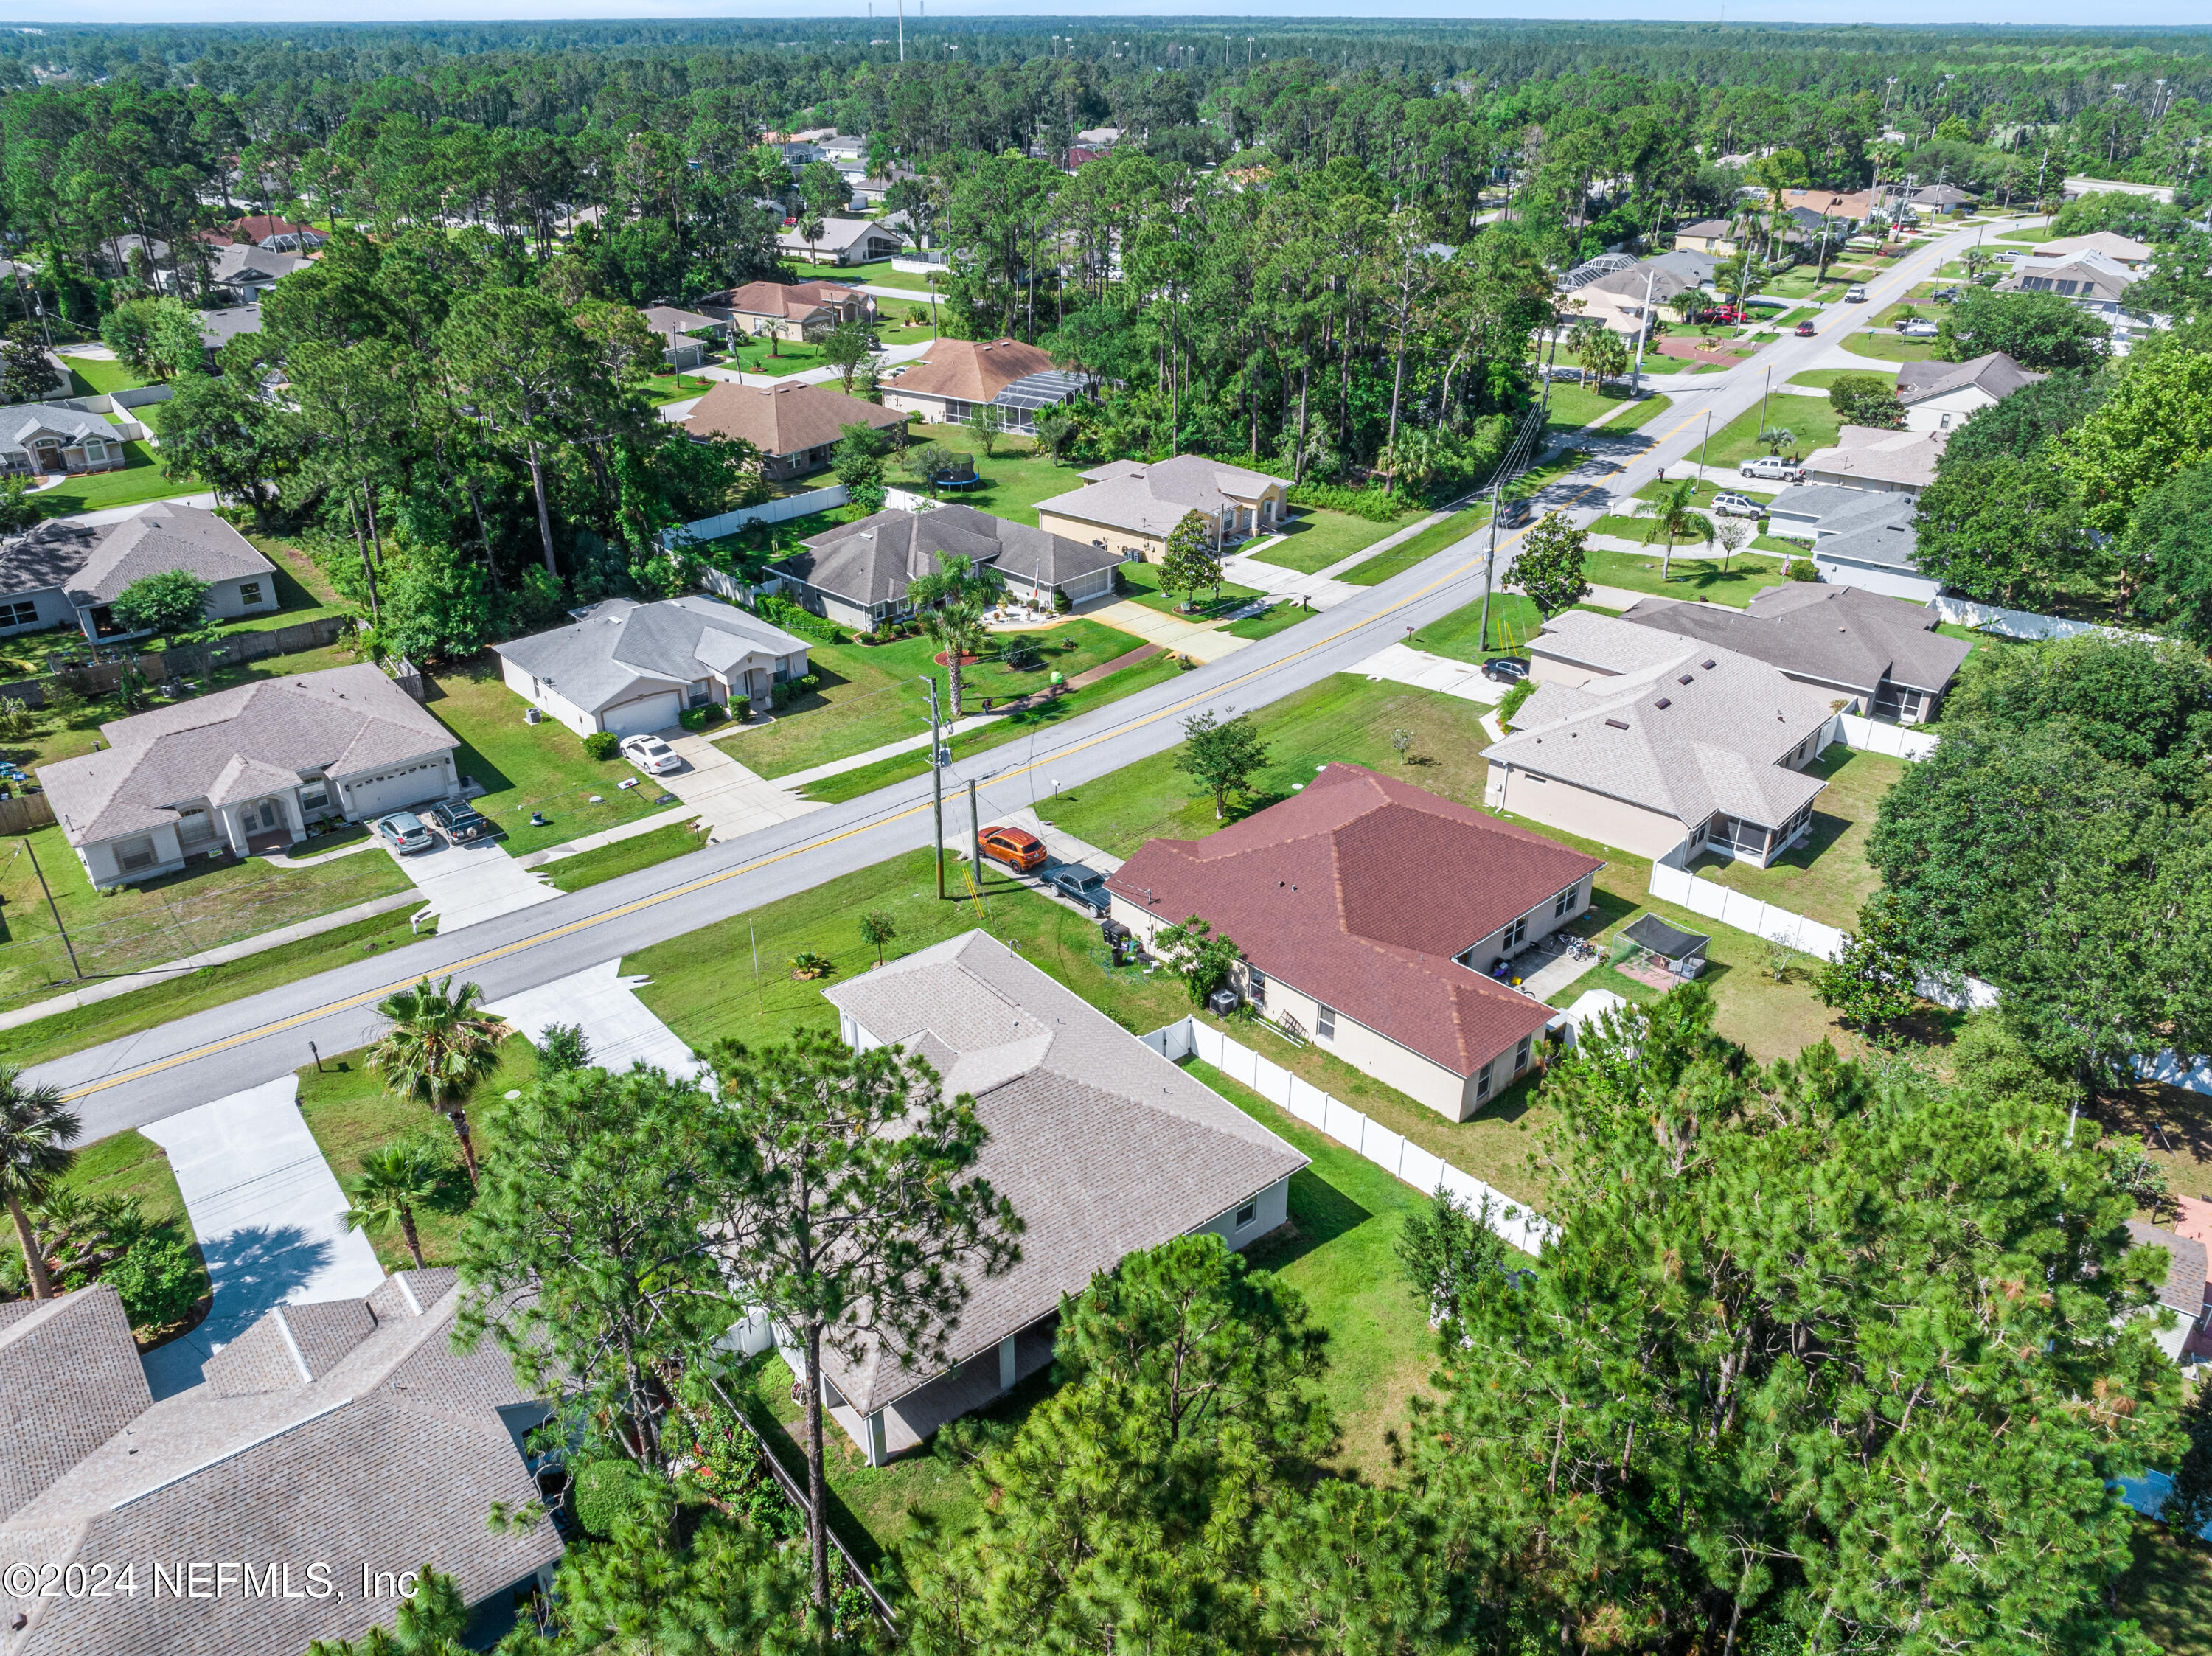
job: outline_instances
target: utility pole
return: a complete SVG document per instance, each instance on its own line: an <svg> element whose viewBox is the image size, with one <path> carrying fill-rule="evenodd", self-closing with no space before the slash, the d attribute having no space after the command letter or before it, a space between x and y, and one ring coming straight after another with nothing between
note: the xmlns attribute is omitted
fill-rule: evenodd
<svg viewBox="0 0 2212 1656"><path fill-rule="evenodd" d="M945 858L943 821L942 773L939 741L939 713L935 677L932 675L926 677L929 697L931 725L931 743L929 757L933 786L933 817L934 827L933 847L936 863L937 895L940 901L945 898Z"/></svg>
<svg viewBox="0 0 2212 1656"><path fill-rule="evenodd" d="M975 780L971 777L968 783L971 843L970 846L971 870L977 901L981 902L982 896L981 858L979 810Z"/></svg>
<svg viewBox="0 0 2212 1656"><path fill-rule="evenodd" d="M46 881L29 840L26 838L23 842L25 851L29 856L49 906L50 910L70 958L74 978L81 981L84 976L49 886Z"/></svg>
<svg viewBox="0 0 2212 1656"><path fill-rule="evenodd" d="M1707 414L1703 440L1701 444L1701 450L1699 465L1700 479L1702 479L1707 455L1709 451L1710 430L1712 411L1709 406Z"/></svg>
<svg viewBox="0 0 2212 1656"><path fill-rule="evenodd" d="M1489 525L1489 539L1486 554L1483 603L1479 635L1479 653L1487 651L1487 633L1491 608L1498 517L1501 507L1501 483L1493 482L1492 508Z"/></svg>
<svg viewBox="0 0 2212 1656"><path fill-rule="evenodd" d="M899 0L898 8L898 57L901 63L905 62L905 51L903 40L903 0Z"/></svg>
<svg viewBox="0 0 2212 1656"><path fill-rule="evenodd" d="M1766 416L1771 387L1771 369L1770 366L1765 372L1765 378L1762 391L1761 413L1759 429L1762 434L1768 429Z"/></svg>

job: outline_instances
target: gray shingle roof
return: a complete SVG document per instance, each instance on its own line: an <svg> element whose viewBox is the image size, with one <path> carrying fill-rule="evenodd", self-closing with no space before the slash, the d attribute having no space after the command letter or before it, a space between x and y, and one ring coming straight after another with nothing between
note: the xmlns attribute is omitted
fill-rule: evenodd
<svg viewBox="0 0 2212 1656"><path fill-rule="evenodd" d="M277 280L307 266L311 261L301 256L268 249L239 241L221 249L211 264L210 279L218 285L231 285Z"/></svg>
<svg viewBox="0 0 2212 1656"><path fill-rule="evenodd" d="M1279 478L1198 455L1185 454L1155 463L1119 460L1083 473L1089 487L1038 502L1038 511L1061 514L1141 534L1169 535L1189 510L1212 517L1284 484Z"/></svg>
<svg viewBox="0 0 2212 1656"><path fill-rule="evenodd" d="M901 602L914 579L935 573L945 555L963 555L1011 576L1036 577L1053 587L1120 562L1118 554L952 503L918 513L890 509L849 525L837 525L802 543L806 549L769 567L772 570L857 604L875 605Z"/></svg>
<svg viewBox="0 0 2212 1656"><path fill-rule="evenodd" d="M1732 650L1795 676L1853 689L1870 697L1885 677L1904 686L1939 693L1951 682L1972 646L1934 631L1937 617L1928 607L1852 587L1810 583L1790 583L1765 589L1741 612L1721 606L1646 597L1622 613L1621 620L1656 630L1660 637L1685 635ZM1822 555L1851 556L1850 548L1887 531L1873 530L1822 540L1815 549Z"/></svg>
<svg viewBox="0 0 2212 1656"><path fill-rule="evenodd" d="M0 548L0 592L22 592L65 585L70 602L82 608L112 602L132 582L149 575L183 569L209 582L273 574L273 567L233 525L211 511L158 501L123 519L89 525L70 519L50 520Z"/></svg>
<svg viewBox="0 0 2212 1656"><path fill-rule="evenodd" d="M1516 732L1485 750L1485 757L1663 812L1692 830L1717 812L1778 828L1826 785L1780 762L1832 716L1832 697L1793 682L1761 661L1678 634L1671 658L1654 663L1646 627L1583 611L1569 611L1547 622L1535 650L1556 638L1574 661L1601 664L1610 647L1634 666L1577 688L1544 682L1516 716Z"/></svg>
<svg viewBox="0 0 2212 1656"><path fill-rule="evenodd" d="M1815 558L1832 559L1915 576L1921 574L1917 561L1917 529L1911 522L1893 522L1875 525L1823 538L1815 545Z"/></svg>
<svg viewBox="0 0 2212 1656"><path fill-rule="evenodd" d="M176 822L176 806L218 797L229 786L240 798L273 786L292 786L313 770L338 777L452 749L457 738L378 668L364 664L252 683L103 725L108 749L43 766L39 772L70 845L80 846Z"/></svg>
<svg viewBox="0 0 2212 1656"><path fill-rule="evenodd" d="M44 1301L18 1301L0 1305L0 1520L9 1517L149 1406L151 1396L121 1302L112 1288L96 1286Z"/></svg>
<svg viewBox="0 0 2212 1656"><path fill-rule="evenodd" d="M1927 488L1934 480L1936 468L1948 440L1946 433L1885 430L1847 424L1839 428L1838 444L1808 454L1802 464L1804 472L1826 482L1849 487L1862 482L1894 483L1914 488Z"/></svg>
<svg viewBox="0 0 2212 1656"><path fill-rule="evenodd" d="M536 1494L502 1411L518 1421L540 1414L493 1347L460 1356L448 1344L459 1296L447 1273L424 1272L390 1281L367 1301L284 1307L281 1314L320 1339L326 1364L309 1380L240 1395L202 1384L145 1408L69 1465L0 1528L0 1555L39 1564L137 1567L142 1592L108 1598L15 1597L0 1583L0 1652L8 1656L295 1656L312 1638L352 1637L393 1616L397 1599L362 1597L362 1570L404 1572L428 1560L457 1577L465 1600L480 1601L557 1558L560 1546L548 1522L497 1535L484 1522L494 1501L518 1507ZM234 1569L222 1595L194 1598L155 1594L149 1577L155 1559L289 1565L294 1591L307 1587L306 1566L320 1562L340 1593L319 1599L247 1590ZM82 1371L57 1366L41 1376L47 1389L69 1392ZM137 1361L125 1327L111 1344L115 1360ZM325 1337L356 1331L366 1317L370 1325L341 1353ZM21 1633L4 1630L19 1613L29 1619Z"/></svg>
<svg viewBox="0 0 2212 1656"><path fill-rule="evenodd" d="M970 1281L972 1294L950 1338L953 1360L964 1362L1041 1318L1127 1254L1196 1229L1308 1163L1303 1155L994 938L977 931L945 942L824 992L825 997L876 1040L928 1052L949 1093L971 1092L989 1135L975 1169L1012 1202L1025 1224L1020 1262L1001 1277ZM932 1375L901 1367L896 1354L869 1346L854 1362L825 1352L824 1366L838 1390L865 1416L927 1383Z"/></svg>
<svg viewBox="0 0 2212 1656"><path fill-rule="evenodd" d="M2165 1248L2170 1254L2166 1276L2157 1289L2158 1302L2179 1313L2185 1325L2203 1313L2208 1275L2208 1249L2203 1241L2187 1238L2144 1221L2131 1219L2125 1222L2133 1246Z"/></svg>
<svg viewBox="0 0 2212 1656"><path fill-rule="evenodd" d="M713 672L726 672L750 654L778 658L806 651L805 642L732 605L696 595L646 604L626 599L610 599L591 608L573 625L495 646L495 652L554 688L570 703L592 713L624 699L637 684L684 687Z"/></svg>
<svg viewBox="0 0 2212 1656"><path fill-rule="evenodd" d="M120 441L120 432L102 416L62 405L34 403L0 408L0 454L27 454L29 440L41 431L55 433L73 444L88 436L113 437Z"/></svg>
<svg viewBox="0 0 2212 1656"><path fill-rule="evenodd" d="M1838 484L1803 484L1787 487L1773 496L1769 507L1770 515L1798 520L1809 519L1817 533L1825 537L1893 522L1911 522L1916 509L1911 499L1897 491L1854 488Z"/></svg>
<svg viewBox="0 0 2212 1656"><path fill-rule="evenodd" d="M1911 362L1900 365L1898 389L1900 402L1908 406L1971 385L1978 386L1999 401L2025 385L2036 382L2047 376L2030 372L2004 352L1993 352L1961 362Z"/></svg>

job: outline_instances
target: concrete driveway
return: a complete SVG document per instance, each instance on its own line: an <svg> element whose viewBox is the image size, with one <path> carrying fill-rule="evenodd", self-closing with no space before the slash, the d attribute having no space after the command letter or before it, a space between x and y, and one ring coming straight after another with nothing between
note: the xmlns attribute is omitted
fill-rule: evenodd
<svg viewBox="0 0 2212 1656"><path fill-rule="evenodd" d="M556 1024L576 1025L583 1029L592 1065L617 1073L641 1061L675 1076L688 1076L700 1069L689 1046L638 1000L634 989L649 980L642 976L623 976L618 961L610 960L584 971L497 1001L485 1010L506 1020L535 1044L542 1040L546 1028Z"/></svg>
<svg viewBox="0 0 2212 1656"><path fill-rule="evenodd" d="M166 1152L211 1277L214 1295L210 1313L191 1332L145 1356L149 1386L156 1399L199 1384L204 1363L276 1305L362 1296L373 1291L385 1277L368 1238L343 1223L347 1199L298 1108L296 1078L288 1076L152 1123L143 1131ZM438 1126L426 1109L422 1125Z"/></svg>
<svg viewBox="0 0 2212 1656"><path fill-rule="evenodd" d="M1253 640L1229 635L1209 625L1162 612L1125 598L1081 612L1087 617L1139 637L1146 641L1203 663L1212 662L1244 647Z"/></svg>
<svg viewBox="0 0 2212 1656"><path fill-rule="evenodd" d="M494 840L459 846L442 842L430 850L404 856L392 852L395 861L429 901L442 934L552 900L561 895L543 876L521 866Z"/></svg>
<svg viewBox="0 0 2212 1656"><path fill-rule="evenodd" d="M787 787L752 773L705 736L676 728L656 733L686 761L682 769L652 779L708 824L708 842L729 839L780 823L821 808L818 803L799 799Z"/></svg>

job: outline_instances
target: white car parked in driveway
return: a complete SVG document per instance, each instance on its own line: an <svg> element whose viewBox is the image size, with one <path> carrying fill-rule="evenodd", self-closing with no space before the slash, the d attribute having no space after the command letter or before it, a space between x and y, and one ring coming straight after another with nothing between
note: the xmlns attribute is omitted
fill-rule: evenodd
<svg viewBox="0 0 2212 1656"><path fill-rule="evenodd" d="M619 743L619 750L636 767L648 775L660 775L680 768L684 761L672 747L657 737L641 733L625 738Z"/></svg>
<svg viewBox="0 0 2212 1656"><path fill-rule="evenodd" d="M1725 492L1716 494L1710 509L1717 515L1725 517L1743 517L1755 519L1764 514L1765 509L1741 494Z"/></svg>

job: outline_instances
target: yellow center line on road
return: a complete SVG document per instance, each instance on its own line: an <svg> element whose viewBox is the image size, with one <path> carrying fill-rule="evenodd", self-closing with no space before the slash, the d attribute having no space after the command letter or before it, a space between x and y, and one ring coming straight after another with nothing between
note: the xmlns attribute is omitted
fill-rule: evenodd
<svg viewBox="0 0 2212 1656"><path fill-rule="evenodd" d="M732 880L928 810L926 802L860 823L578 920L571 921L449 964L441 973L458 974L706 890ZM999 773L1009 780L1054 764L1131 730L1142 729L1212 701L1247 682L1310 656L1429 596L1483 564L1472 559L1371 616L1316 640L1265 668L1256 668L1201 694L1183 699L1141 719L1107 730L1050 755ZM64 1090L64 1099L75 1101L298 1028L325 1016L372 1005L417 981L410 977L367 990ZM1528 531L1524 528L1504 538L1498 549L1508 549Z"/></svg>

